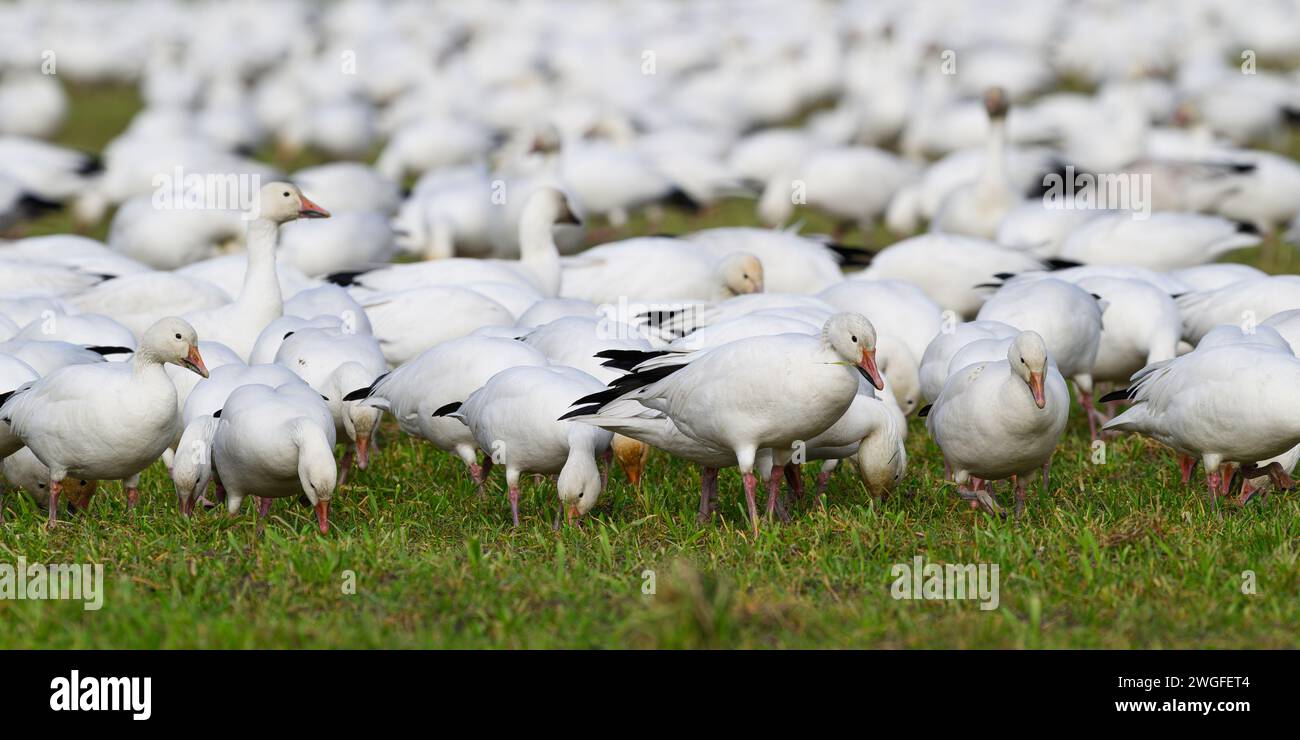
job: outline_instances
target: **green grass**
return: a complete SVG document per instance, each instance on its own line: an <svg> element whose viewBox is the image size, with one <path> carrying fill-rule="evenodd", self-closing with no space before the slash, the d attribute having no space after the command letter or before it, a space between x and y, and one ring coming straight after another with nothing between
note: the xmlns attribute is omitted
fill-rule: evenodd
<svg viewBox="0 0 1300 740"><path fill-rule="evenodd" d="M1284 493L1214 516L1198 480L1185 489L1169 452L1135 437L1111 440L1105 464L1093 464L1085 422L1077 412L1056 455L1050 493L1033 492L1022 519L1002 521L973 511L943 482L941 457L918 419L911 424L909 472L900 490L886 501L872 500L848 469L834 479L825 509L802 501L788 524L764 521L758 537L750 534L736 473L721 476L722 512L709 526L695 524L699 475L693 468L655 452L639 493L616 471L592 516L577 527L551 528L558 504L552 484L525 487L522 526L513 529L499 471L488 496L478 496L460 462L388 427L372 466L335 494L330 534L317 534L309 508L278 500L260 532L250 505L237 518L203 511L190 521L178 517L170 482L159 463L145 473L140 507L129 511L117 483L103 488L88 512L46 532L42 512L21 495L7 498L8 525L0 527L0 562L102 562L107 569L104 609L84 612L79 602L0 601L0 647L174 648L195 647L1014 647L1296 647L1300 616L1300 496ZM896 601L890 597L891 568L920 554L931 563L995 562L1001 568L1000 609L981 612L976 602ZM752 204L733 200L700 217L670 211L659 225L635 219L626 234L752 222ZM92 149L116 132L70 127ZM1256 594L1242 594L1243 571L1255 572ZM829 231L829 224L810 213L808 231ZM132 105L108 96L101 105L129 111ZM654 594L643 593L646 571L653 571ZM67 230L55 214L42 227ZM349 572L355 575L355 593L344 593ZM871 234L871 245L886 243L886 234Z"/></svg>

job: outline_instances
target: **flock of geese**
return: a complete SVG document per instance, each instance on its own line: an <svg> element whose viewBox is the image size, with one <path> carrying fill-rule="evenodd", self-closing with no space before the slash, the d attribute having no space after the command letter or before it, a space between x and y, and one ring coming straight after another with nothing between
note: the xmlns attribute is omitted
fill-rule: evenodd
<svg viewBox="0 0 1300 740"><path fill-rule="evenodd" d="M384 421L457 457L484 494L501 467L515 525L526 477L557 492L556 527L596 507L614 463L639 487L651 454L667 454L700 467L699 521L715 516L721 469L737 468L752 531L805 496L804 465L817 464L813 501L821 501L846 460L870 495L886 497L906 478L909 419L921 415L961 499L998 517L1008 514L994 484L1008 480L1018 516L1032 485L1051 491L1051 463L1072 412L1085 417L1093 441L1133 431L1172 449L1188 485L1199 462L1213 506L1287 488L1300 453L1300 278L1216 260L1294 229L1300 210L1300 164L1262 147L1283 140L1300 110L1300 78L1263 63L1288 57L1300 15L1288 2L1239 8L1230 4L999 2L996 12L964 3L443 3L352 1L329 5L124 2L0 8L0 229L18 234L39 210L63 209L84 228L109 220L106 242L71 233L0 241L0 473L49 512L86 510L101 481L122 481L129 505L138 501L140 473L160 459L171 475L181 515L254 498L261 517L278 497L310 505L324 534L334 494L353 471L386 462L374 453ZM136 84L145 105L97 157L48 142L67 117L63 82ZM749 198L754 225L604 240L590 225L662 224L667 208L709 212ZM1136 178L1142 203L1047 200L1043 185L1063 171ZM201 175L185 189L204 207L159 207L157 193L175 172ZM248 154L270 148L285 157L309 151L330 161L286 174ZM253 209L210 202L212 182L252 183ZM851 228L901 237L875 253L838 243ZM830 235L800 234L799 207L826 218ZM59 72L40 73L43 49L55 50ZM1093 92L1060 92L1066 77Z"/></svg>

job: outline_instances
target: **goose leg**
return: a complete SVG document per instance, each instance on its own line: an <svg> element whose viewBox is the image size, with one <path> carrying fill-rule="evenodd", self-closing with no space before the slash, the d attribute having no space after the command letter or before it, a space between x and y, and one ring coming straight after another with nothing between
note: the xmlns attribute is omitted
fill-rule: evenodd
<svg viewBox="0 0 1300 740"><path fill-rule="evenodd" d="M127 504L128 508L133 508L138 504L140 475L137 474L132 476L124 482Z"/></svg>
<svg viewBox="0 0 1300 740"><path fill-rule="evenodd" d="M49 485L48 516L47 527L52 529L57 523L57 504L58 498L62 490L62 484L61 479L55 479L51 478Z"/></svg>
<svg viewBox="0 0 1300 740"><path fill-rule="evenodd" d="M1093 442L1098 439L1096 416L1096 411L1091 392L1085 391L1081 388L1078 388L1079 401L1087 417L1090 433L1090 438Z"/></svg>
<svg viewBox="0 0 1300 740"><path fill-rule="evenodd" d="M601 466L600 464L601 486L601 491L607 490L607 483L610 465L613 458L613 451L612 447L608 447L600 454Z"/></svg>
<svg viewBox="0 0 1300 740"><path fill-rule="evenodd" d="M258 497L258 504L257 515L259 519L266 517L269 513L272 501L271 497Z"/></svg>
<svg viewBox="0 0 1300 740"><path fill-rule="evenodd" d="M508 495L511 507L513 524L516 528L519 524L519 503L520 491L517 484L509 487Z"/></svg>
<svg viewBox="0 0 1300 740"><path fill-rule="evenodd" d="M1210 471L1208 468L1206 472L1207 485L1209 494L1215 514L1220 518L1223 518L1218 506L1218 490L1221 481L1221 477L1218 470Z"/></svg>
<svg viewBox="0 0 1300 740"><path fill-rule="evenodd" d="M753 533L756 537L758 534L758 515L755 497L755 492L758 482L757 477L751 472L744 472L743 477L744 489Z"/></svg>
<svg viewBox="0 0 1300 740"><path fill-rule="evenodd" d="M341 459L339 466L337 478L337 485L342 486L346 484L353 464L355 446L349 445Z"/></svg>
<svg viewBox="0 0 1300 740"><path fill-rule="evenodd" d="M828 460L823 465L816 478L816 500L820 505L823 501L823 497L828 487L830 481L838 467L840 460Z"/></svg>
<svg viewBox="0 0 1300 740"><path fill-rule="evenodd" d="M715 468L701 467L701 475L700 507L697 516L697 522L702 523L708 522L711 518L713 508L712 503L716 493L717 479L719 471Z"/></svg>
<svg viewBox="0 0 1300 740"><path fill-rule="evenodd" d="M1189 483L1193 472L1198 461L1193 457L1185 455L1179 455L1178 458L1182 483L1185 487Z"/></svg>
<svg viewBox="0 0 1300 740"><path fill-rule="evenodd" d="M1012 476L1012 483L1015 493L1015 515L1018 519L1023 511L1025 503L1026 493L1026 487L1023 476Z"/></svg>
<svg viewBox="0 0 1300 740"><path fill-rule="evenodd" d="M801 465L793 463L787 463L784 467L784 471L786 482L790 487L793 497L797 500L801 500L805 492Z"/></svg>
<svg viewBox="0 0 1300 740"><path fill-rule="evenodd" d="M1051 457L1049 456L1048 460L1043 464L1042 471L1042 493L1047 494L1049 490L1049 486L1051 463Z"/></svg>

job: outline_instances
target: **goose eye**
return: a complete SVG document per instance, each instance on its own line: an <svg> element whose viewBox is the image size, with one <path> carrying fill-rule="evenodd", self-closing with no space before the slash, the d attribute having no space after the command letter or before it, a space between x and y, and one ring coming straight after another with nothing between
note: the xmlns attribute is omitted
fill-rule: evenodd
<svg viewBox="0 0 1300 740"><path fill-rule="evenodd" d="M85 480L81 480L80 483L82 485L87 485L87 481Z"/></svg>
<svg viewBox="0 0 1300 740"><path fill-rule="evenodd" d="M1028 365L1022 356L1020 359L1022 363L1023 364Z"/></svg>
<svg viewBox="0 0 1300 740"><path fill-rule="evenodd" d="M583 493L579 493L578 498L581 499L582 499L584 494Z"/></svg>
<svg viewBox="0 0 1300 740"><path fill-rule="evenodd" d="M38 487L43 489L47 486L46 485L45 483L38 483Z"/></svg>
<svg viewBox="0 0 1300 740"><path fill-rule="evenodd" d="M290 197L290 193L286 191L283 194L284 197Z"/></svg>
<svg viewBox="0 0 1300 740"><path fill-rule="evenodd" d="M182 339L182 335L180 333L176 333L174 337L178 340Z"/></svg>
<svg viewBox="0 0 1300 740"><path fill-rule="evenodd" d="M851 336L851 341L856 344L858 340L855 334L854 336Z"/></svg>

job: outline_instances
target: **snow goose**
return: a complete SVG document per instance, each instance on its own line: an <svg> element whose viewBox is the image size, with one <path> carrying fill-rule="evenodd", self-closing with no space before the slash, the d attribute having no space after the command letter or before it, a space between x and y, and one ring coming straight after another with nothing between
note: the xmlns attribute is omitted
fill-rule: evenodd
<svg viewBox="0 0 1300 740"><path fill-rule="evenodd" d="M21 387L38 379L40 375L36 370L19 358L8 354L0 353L0 398L13 393ZM7 424L0 424L0 458L13 454L23 446L22 440L12 433Z"/></svg>
<svg viewBox="0 0 1300 740"><path fill-rule="evenodd" d="M498 373L512 367L548 365L549 361L540 351L521 342L510 339L471 336L446 341L422 353L378 380L368 392L369 402L390 412L405 433L430 441L437 448L457 455L469 468L474 482L481 487L492 464L492 454L486 454L480 466L477 457L477 446L470 430L458 421L433 413L449 403L462 401ZM344 398L356 398L354 393Z"/></svg>
<svg viewBox="0 0 1300 740"><path fill-rule="evenodd" d="M370 334L372 330L363 307L344 289L336 285L328 283L300 291L294 294L284 302L284 315L298 317L310 320L326 316L338 319L343 330L357 333Z"/></svg>
<svg viewBox="0 0 1300 740"><path fill-rule="evenodd" d="M1300 444L1300 428L1292 390L1300 380L1300 361L1291 353L1253 343L1236 343L1202 350L1144 368L1133 379L1133 385L1110 396L1132 401L1132 406L1106 424L1103 429L1136 432L1160 442L1181 455L1200 459L1205 467L1210 498L1217 508L1217 497L1227 491L1221 476L1224 464L1239 464L1247 477L1257 477L1256 463L1280 456Z"/></svg>
<svg viewBox="0 0 1300 740"><path fill-rule="evenodd" d="M942 200L930 226L932 231L962 234L990 239L994 237L1003 218L1021 199L1006 173L1006 135L1005 124L1009 103L1006 93L1001 87L994 87L985 92L984 101L989 121L985 158L980 176L974 181L953 189Z"/></svg>
<svg viewBox="0 0 1300 740"><path fill-rule="evenodd" d="M824 326L820 338L799 334L754 337L693 354L652 359L615 381L608 389L576 400L573 416L592 414L611 401L626 397L668 415L683 433L705 444L732 451L742 474L752 526L757 534L754 464L759 449L773 449L773 470L784 467L792 455L794 442L813 438L843 416L857 394L858 384L854 370L865 374L877 389L885 387L876 365L875 329L864 316L844 312L831 317ZM775 503L769 490L769 512Z"/></svg>
<svg viewBox="0 0 1300 740"><path fill-rule="evenodd" d="M1067 423L1070 398L1064 379L1049 356L1045 341L1034 331L1024 331L1010 343L1005 360L979 363L963 368L950 377L928 413L926 425L941 450L963 497L977 501L996 514L1001 508L978 483L971 490L964 488L971 478L993 481L1015 476L1016 514L1022 511L1027 479L1049 463Z"/></svg>
<svg viewBox="0 0 1300 740"><path fill-rule="evenodd" d="M943 326L943 309L916 286L905 281L882 279L866 281L843 281L818 293L817 297L841 311L853 311L868 317L881 335L887 335L901 341L918 361L922 358L928 346Z"/></svg>
<svg viewBox="0 0 1300 740"><path fill-rule="evenodd" d="M49 521L54 524L62 481L71 474L81 479L126 480L128 501L134 501L139 473L160 456L176 437L177 414L176 389L161 367L166 363L177 364L207 376L194 329L180 318L166 318L147 331L131 363L75 364L51 373L24 390L13 393L0 405L0 419L50 470Z"/></svg>
<svg viewBox="0 0 1300 740"><path fill-rule="evenodd" d="M368 467L371 442L378 431L381 411L375 407L344 399L347 395L359 390L370 388L377 378L387 372L388 366L377 340L368 334L349 333L335 329L306 328L295 332L284 340L275 356L275 362L287 366L325 398L335 424L336 438L349 446L340 464L339 484L346 482L353 460L361 471Z"/></svg>
<svg viewBox="0 0 1300 740"><path fill-rule="evenodd" d="M80 269L51 264L38 264L25 261L5 258L0 255L0 296L11 295L34 295L59 296L79 292L104 280L106 276L85 272Z"/></svg>
<svg viewBox="0 0 1300 740"><path fill-rule="evenodd" d="M286 315L272 321L262 330L246 363L250 365L266 364L275 362L275 356L283 342L295 332L305 328L347 330L345 322L337 317L326 314L309 319L292 315Z"/></svg>
<svg viewBox="0 0 1300 740"><path fill-rule="evenodd" d="M0 136L0 172L18 181L25 191L50 202L64 202L82 193L88 186L91 178L101 167L92 155L27 137L17 136Z"/></svg>
<svg viewBox="0 0 1300 740"><path fill-rule="evenodd" d="M764 289L772 292L785 293L814 294L842 281L841 264L856 264L857 258L869 256L864 252L855 249L839 251L818 240L802 236L790 230L778 230L747 227L724 227L703 230L683 235L684 240L703 246L718 258L737 252L744 252L754 255L764 267Z"/></svg>
<svg viewBox="0 0 1300 740"><path fill-rule="evenodd" d="M1238 323L1256 323L1283 311L1300 308L1300 276L1282 275L1243 280L1214 290L1189 292L1175 298L1183 321L1183 338L1194 344L1216 325Z"/></svg>
<svg viewBox="0 0 1300 740"><path fill-rule="evenodd" d="M1103 326L1096 359L1091 372L1094 382L1124 383L1141 368L1176 356L1182 327L1177 307L1169 294L1142 280L1097 276L1078 280L1079 287L1101 297L1106 303L1102 316Z"/></svg>
<svg viewBox="0 0 1300 740"><path fill-rule="evenodd" d="M229 514L236 515L244 496L260 497L259 515L265 517L272 499L305 495L315 510L319 532L328 533L328 513L337 478L334 455L334 425L328 408L318 394L301 384L289 384L275 388L255 383L234 389L223 406L213 441L213 464L220 474Z"/></svg>
<svg viewBox="0 0 1300 740"><path fill-rule="evenodd" d="M108 245L115 252L159 270L169 270L217 256L239 244L244 226L238 210L211 208L158 208L153 195L143 194L126 200L114 214L109 227Z"/></svg>
<svg viewBox="0 0 1300 740"><path fill-rule="evenodd" d="M4 483L27 493L40 507L48 506L50 477L49 470L29 448L25 447L0 461L0 523L4 522L3 505ZM61 497L66 502L70 513L86 509L98 486L98 481L69 477L62 482Z"/></svg>
<svg viewBox="0 0 1300 740"><path fill-rule="evenodd" d="M103 347L89 348L67 342L54 340L48 341L16 338L0 343L0 353L7 354L20 359L42 376L66 365L96 363L105 362L105 354L125 355L135 351L129 347Z"/></svg>
<svg viewBox="0 0 1300 740"><path fill-rule="evenodd" d="M1260 325L1270 327L1278 332L1296 352L1300 355L1300 309L1293 309L1277 313L1265 319ZM0 352L5 352L4 345L0 343Z"/></svg>
<svg viewBox="0 0 1300 740"><path fill-rule="evenodd" d="M1092 410L1092 370L1097 356L1101 338L1103 305L1095 296L1072 284L1052 278L1022 282L1014 280L1005 285L986 302L978 314L978 320L996 321L1013 326L1022 331L1034 331L1046 345L1048 353L1062 375L1074 381L1079 391L1081 406L1088 413L1091 436L1096 439L1096 428Z"/></svg>
<svg viewBox="0 0 1300 740"><path fill-rule="evenodd" d="M247 238L248 258L244 282L238 296L232 303L213 309L189 313L184 316L207 338L225 344L246 360L263 326L283 314L283 302L277 270L275 253L280 225L301 218L324 218L330 215L322 208L304 197L294 185L274 181L260 188L253 218L249 221Z"/></svg>
<svg viewBox="0 0 1300 740"><path fill-rule="evenodd" d="M1268 277L1267 273L1249 265L1234 263L1215 263L1185 268L1168 272L1169 277L1183 284L1187 288L1177 291L1180 294L1185 292L1214 290L1243 280Z"/></svg>
<svg viewBox="0 0 1300 740"><path fill-rule="evenodd" d="M88 347L135 349L137 344L134 334L125 326L109 317L95 314L85 314L65 315L49 314L39 320L34 320L23 328L15 338L28 340L51 341L60 341Z"/></svg>
<svg viewBox="0 0 1300 740"><path fill-rule="evenodd" d="M361 273L344 273L331 276L332 281L373 291L396 291L435 285L450 285L476 281L518 283L535 289L549 297L557 295L560 287L561 273L560 259L552 229L557 224L579 222L563 193L555 188L543 187L534 191L529 197L518 227L521 253L519 260L485 260L465 258L455 258L412 264L395 265Z"/></svg>
<svg viewBox="0 0 1300 740"><path fill-rule="evenodd" d="M14 71L6 75L0 85L0 135L11 135L41 139L51 138L63 124L68 108L68 97L56 76L32 72L24 73Z"/></svg>
<svg viewBox="0 0 1300 740"><path fill-rule="evenodd" d="M758 258L746 252L735 252L717 258L681 240L668 237L638 237L594 247L578 256L564 259L561 296L611 305L630 300L675 300L716 301L739 295L763 292L764 267Z"/></svg>
<svg viewBox="0 0 1300 740"><path fill-rule="evenodd" d="M101 314L116 320L138 336L159 319L169 315L212 309L229 303L231 298L226 292L206 281L172 272L151 271L109 279L66 299L67 304L81 313Z"/></svg>
<svg viewBox="0 0 1300 740"><path fill-rule="evenodd" d="M985 300L987 291L976 286L1001 273L1016 273L1045 270L1049 267L1047 263L1026 253L1001 247L983 239L952 234L931 233L909 238L896 243L874 255L870 266L852 278L866 280L893 279L912 283L923 290L934 302L964 318L973 318Z"/></svg>
<svg viewBox="0 0 1300 740"><path fill-rule="evenodd" d="M81 272L109 278L149 272L152 268L142 263L119 254L97 240L73 234L54 234L20 239L0 244L0 258L43 265L73 268Z"/></svg>
<svg viewBox="0 0 1300 740"><path fill-rule="evenodd" d="M385 215L366 211L348 211L341 213L335 213L327 220L298 221L284 225L280 238L279 262L296 267L308 276L323 276L349 270L366 269L375 264L388 262L396 253L393 232Z"/></svg>
<svg viewBox="0 0 1300 740"><path fill-rule="evenodd" d="M475 391L462 403L435 412L462 421L470 430L479 447L505 467L513 523L518 526L519 481L521 473L558 474L558 494L567 518L571 523L594 507L603 483L595 458L609 446L611 433L590 426L559 420L574 398L602 390L601 382L579 370L562 366L527 366L508 369L495 375L481 388Z"/></svg>
<svg viewBox="0 0 1300 740"><path fill-rule="evenodd" d="M1101 214L1085 222L1067 237L1062 246L1060 257L1087 264L1114 264L1143 266L1156 270L1171 270L1211 262L1230 251L1260 244L1259 233L1243 230L1241 225L1218 216L1189 213L1156 212L1142 219L1128 213Z"/></svg>
<svg viewBox="0 0 1300 740"><path fill-rule="evenodd" d="M800 162L794 170L779 172L767 181L757 206L759 218L768 226L783 226L793 216L796 201L830 215L837 223L834 234L841 235L849 225L857 225L863 233L870 233L875 223L884 213L895 192L916 175L915 166L896 155L874 147L850 146L816 150Z"/></svg>
<svg viewBox="0 0 1300 740"><path fill-rule="evenodd" d="M361 299L374 335L390 364L397 367L442 342L464 336L484 326L513 326L515 318L506 307L479 293L465 288L447 285L412 289L374 295ZM440 316L440 320L429 320L430 316Z"/></svg>
<svg viewBox="0 0 1300 740"><path fill-rule="evenodd" d="M1008 248L1025 251L1042 258L1059 257L1066 239L1085 222L1099 214L1095 210L1049 207L1040 199L1026 199L1010 209L1002 218L993 237L997 243Z"/></svg>

